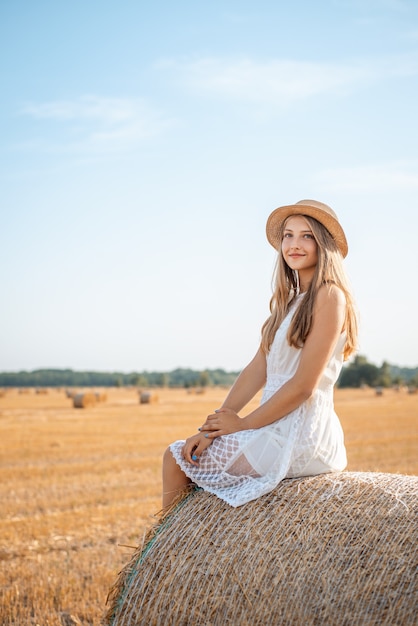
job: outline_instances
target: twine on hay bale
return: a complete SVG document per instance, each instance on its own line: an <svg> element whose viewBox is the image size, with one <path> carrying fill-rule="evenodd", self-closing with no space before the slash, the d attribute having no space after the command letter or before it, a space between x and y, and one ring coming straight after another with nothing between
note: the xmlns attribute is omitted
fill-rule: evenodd
<svg viewBox="0 0 418 626"><path fill-rule="evenodd" d="M97 399L95 393L78 393L73 396L73 408L85 408L95 406Z"/></svg>
<svg viewBox="0 0 418 626"><path fill-rule="evenodd" d="M418 477L392 474L342 472L282 481L274 491L238 508L231 507L215 496L201 490L194 490L172 507L147 534L142 547L137 549L109 593L106 623L112 626L166 626L283 625L394 626L415 626L417 611L417 511Z"/></svg>

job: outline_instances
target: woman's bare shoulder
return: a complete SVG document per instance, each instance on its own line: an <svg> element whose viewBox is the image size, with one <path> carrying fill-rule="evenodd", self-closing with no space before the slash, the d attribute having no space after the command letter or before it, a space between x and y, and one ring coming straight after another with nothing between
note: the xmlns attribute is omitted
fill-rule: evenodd
<svg viewBox="0 0 418 626"><path fill-rule="evenodd" d="M343 290L339 286L334 283L323 284L318 290L317 295L317 304L322 307L323 306L345 306L346 302L346 298Z"/></svg>

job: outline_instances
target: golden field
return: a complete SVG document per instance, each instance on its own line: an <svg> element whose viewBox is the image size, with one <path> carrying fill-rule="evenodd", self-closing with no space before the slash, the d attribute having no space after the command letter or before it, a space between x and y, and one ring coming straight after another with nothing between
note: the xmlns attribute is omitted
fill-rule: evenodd
<svg viewBox="0 0 418 626"><path fill-rule="evenodd" d="M160 506L160 478L161 456L169 442L193 434L205 417L219 405L226 393L225 389L213 388L199 394L179 390L159 389L157 403L139 405L137 391L132 389L106 389L107 401L90 408L75 409L63 390L49 390L44 394L11 390L0 395L1 497L0 534L0 625L5 626L52 626L99 625L105 609L106 595L118 572L130 557L133 548L141 542L144 532L153 522ZM380 397L372 389L335 391L335 402L345 433L350 470L418 474L418 394L409 394L405 391L386 390Z"/></svg>

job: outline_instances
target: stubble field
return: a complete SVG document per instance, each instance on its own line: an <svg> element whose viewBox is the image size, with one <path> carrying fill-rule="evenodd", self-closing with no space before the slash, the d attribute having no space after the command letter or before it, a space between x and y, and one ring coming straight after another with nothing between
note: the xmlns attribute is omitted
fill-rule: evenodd
<svg viewBox="0 0 418 626"><path fill-rule="evenodd" d="M219 406L226 393L226 389L214 388L199 394L167 389L158 390L158 403L139 405L137 391L132 389L105 390L107 401L86 409L75 409L63 390L49 390L44 394L11 390L0 396L0 508L0 625L5 626L75 626L79 624L95 626L101 624L107 592L135 547L141 542L144 532L155 520L154 515L159 511L161 485L160 470L163 451L170 442L194 433L206 415ZM401 391L387 390L379 397L372 389L335 391L336 409L344 428L349 461L348 470L418 474L418 395Z"/></svg>

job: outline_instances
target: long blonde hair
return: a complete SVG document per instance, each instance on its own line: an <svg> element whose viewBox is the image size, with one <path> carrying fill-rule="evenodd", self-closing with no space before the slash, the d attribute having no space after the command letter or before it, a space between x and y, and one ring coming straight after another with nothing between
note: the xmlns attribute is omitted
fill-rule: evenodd
<svg viewBox="0 0 418 626"><path fill-rule="evenodd" d="M287 337L289 345L298 348L302 347L312 327L314 305L319 288L325 285L331 286L336 285L343 291L346 302L346 309L344 327L346 334L346 341L343 352L345 360L356 350L358 331L357 317L353 300L343 265L343 259L334 239L326 228L317 220L308 216L302 215L309 225L318 246L317 253L318 259L314 275L301 304L298 308L293 318L288 331ZM298 274L286 264L280 249L279 251L273 276L273 294L270 301L270 316L263 325L262 330L261 346L264 352L268 353L277 330L288 312L289 308L297 294L298 286ZM284 230L287 220L284 220L280 226L279 233L279 241L282 241Z"/></svg>

